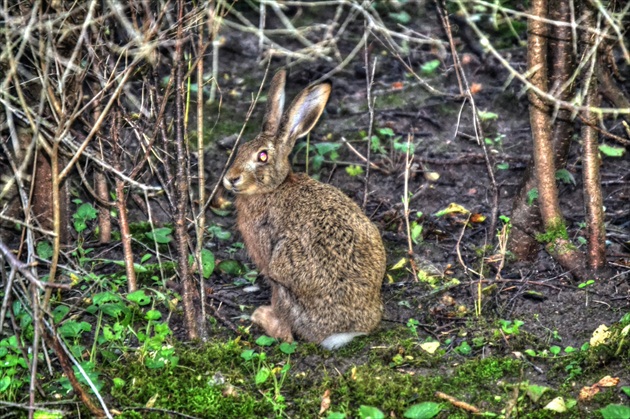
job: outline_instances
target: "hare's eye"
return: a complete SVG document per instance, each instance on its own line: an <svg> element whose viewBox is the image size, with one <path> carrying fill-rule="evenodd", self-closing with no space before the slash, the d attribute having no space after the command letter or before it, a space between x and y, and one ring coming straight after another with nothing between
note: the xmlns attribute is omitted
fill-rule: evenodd
<svg viewBox="0 0 630 419"><path fill-rule="evenodd" d="M258 152L258 161L264 163L266 163L268 160L268 154L266 150L265 150Z"/></svg>

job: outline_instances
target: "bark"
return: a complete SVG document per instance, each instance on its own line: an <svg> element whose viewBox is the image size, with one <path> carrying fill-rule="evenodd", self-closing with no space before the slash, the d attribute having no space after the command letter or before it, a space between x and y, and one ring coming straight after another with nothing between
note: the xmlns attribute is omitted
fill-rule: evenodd
<svg viewBox="0 0 630 419"><path fill-rule="evenodd" d="M117 177L116 180L116 203L119 215L119 224L121 235L121 240L123 247L123 259L125 262L125 268L127 279L127 285L129 294L137 290L137 281L134 268L134 263L132 246L131 241L132 236L130 232L127 216L126 196L125 194L124 181ZM114 115L112 123L112 134L114 165L115 169L120 172L122 171L122 145L119 140L120 116L117 111Z"/></svg>
<svg viewBox="0 0 630 419"><path fill-rule="evenodd" d="M588 243L587 260L588 267L594 276L604 274L606 266L605 229L604 221L603 202L599 169L600 163L598 147L598 132L594 127L597 123L596 114L585 109L582 113L582 118L585 122L581 131L581 136L584 144L583 159L583 187L587 229L587 239ZM585 91L585 105L589 107L599 107L599 97L597 91L597 81L594 61L591 69L584 78L583 82ZM581 35L583 47L590 49L594 43L595 35L584 30ZM583 20L587 27L595 27L595 17L591 10L586 6L585 14ZM592 60L599 60L593 56Z"/></svg>
<svg viewBox="0 0 630 419"><path fill-rule="evenodd" d="M197 325L197 310L194 302L198 297L188 263L189 245L189 238L187 230L187 207L189 187L188 176L188 158L184 135L184 106L183 102L184 94L183 87L184 79L183 56L182 52L184 39L183 34L183 11L184 5L183 0L178 0L179 15L175 57L174 61L176 66L176 115L175 120L177 161L175 185L176 207L175 232L178 254L178 266L179 276L183 286L182 298L186 325L189 339L195 339L199 336Z"/></svg>
<svg viewBox="0 0 630 419"><path fill-rule="evenodd" d="M552 133L548 107L545 103L534 91L530 89L528 96L530 103L529 110L533 141L534 170L539 198L539 202L543 225L546 233L552 233L547 241L546 248L565 270L570 271L580 279L586 278L583 262L583 257L561 232L566 229L564 219L559 204L555 175L554 149L552 141ZM530 19L528 23L528 68L530 72L535 69L530 79L535 86L544 91L548 91L547 43L548 27L542 20ZM543 18L547 18L547 0L532 0L531 15Z"/></svg>
<svg viewBox="0 0 630 419"><path fill-rule="evenodd" d="M109 243L111 240L111 222L110 209L102 203L98 205L99 209L98 223L99 225L99 243ZM109 202L109 192L106 177L102 170L98 169L95 174L95 190L101 202Z"/></svg>
<svg viewBox="0 0 630 419"><path fill-rule="evenodd" d="M536 180L533 170L533 157L526 171L519 191L514 201L511 220L513 226L508 245L511 251L519 260L532 259L540 248L540 244L535 240L535 235L542 231L542 222L540 214L540 208L536 199L532 204L528 204L528 193L536 187ZM553 25L551 29L551 37L549 43L550 79L552 83L552 90L559 99L568 100L573 94L573 83L569 84L566 88L562 89L573 72L574 64L571 37L571 28L567 26ZM555 168L565 168L575 124L571 120L570 110L560 109L553 125L553 145L555 158L554 162ZM570 22L570 12L569 3L564 0L551 0L549 4L550 18L555 21L564 22Z"/></svg>

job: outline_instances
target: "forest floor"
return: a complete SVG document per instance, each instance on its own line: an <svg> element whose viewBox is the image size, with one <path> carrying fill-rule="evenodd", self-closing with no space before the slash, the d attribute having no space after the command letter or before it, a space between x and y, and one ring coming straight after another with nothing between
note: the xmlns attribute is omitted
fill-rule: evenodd
<svg viewBox="0 0 630 419"><path fill-rule="evenodd" d="M618 158L602 156L601 171L608 236L607 257L616 273L611 280L578 283L541 249L533 260L518 263L505 254L505 266L497 270L503 255L497 245L497 231L489 231L492 189L481 145L475 139L469 103L463 103L453 68L434 48L414 50L406 62L436 91L427 91L392 54L374 42L370 57L376 65L373 93L375 100L372 161L379 167L370 171L366 212L382 233L388 256L388 271L382 289L385 308L383 322L374 334L356 339L348 346L333 353L303 342L290 346L260 338L263 333L248 320L255 307L268 303L271 294L262 277L257 277L237 232L234 213L207 213L213 236L206 245L216 257L216 268L206 284L211 331L209 342L186 342L182 316L176 309L168 318L170 352L161 352L171 365L149 365L144 361L156 351L109 350L116 356L102 358L99 369L107 405L127 417L201 417L205 418L310 417L432 417L418 414L433 411L441 418L470 417L472 406L488 416L531 418L560 417L600 417L600 410L612 404L630 406L630 343L621 330L630 323L630 204L630 153ZM341 138L365 155L369 117L364 66L360 61L333 76L333 92L325 112L310 136L311 151L297 144L293 168L336 186L361 205L364 194L364 175L355 172L362 161ZM499 230L507 221L532 151L527 98L498 63L465 52L464 69L476 87L475 106L483 112L484 144L493 160L499 199ZM209 106L207 163L208 185L217 183L230 149L264 73L247 50L248 42L256 46L257 38L225 30L226 44L221 53L222 107ZM585 237L579 141L573 142L567 168L570 177L559 183L561 203L573 241L584 250L580 237ZM414 163L407 187L412 196L409 217L417 230L410 256L402 201L405 189L405 148L409 135L414 148ZM290 68L287 83L287 100L331 68L313 66ZM516 46L505 53L516 70L525 71L525 48ZM263 102L255 110L243 139L251 139L259 129ZM592 338L601 324L609 328L610 335L600 346ZM577 401L584 386L601 390L595 397ZM613 387L593 386L606 376L620 379ZM427 19L423 31L439 33L437 22ZM439 213L455 204L469 212ZM154 307L167 314L166 304ZM437 68L431 68L430 61L439 60ZM556 412L563 403L567 412Z"/></svg>

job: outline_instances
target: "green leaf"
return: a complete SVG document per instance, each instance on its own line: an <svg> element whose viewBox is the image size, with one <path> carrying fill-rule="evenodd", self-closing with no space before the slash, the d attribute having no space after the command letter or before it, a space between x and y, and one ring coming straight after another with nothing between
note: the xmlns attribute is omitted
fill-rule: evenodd
<svg viewBox="0 0 630 419"><path fill-rule="evenodd" d="M399 23L403 24L407 24L411 21L411 17L405 10L395 13L389 13L389 17L390 17Z"/></svg>
<svg viewBox="0 0 630 419"><path fill-rule="evenodd" d="M5 375L0 380L0 393L1 393L7 390L9 387L12 381L10 377Z"/></svg>
<svg viewBox="0 0 630 419"><path fill-rule="evenodd" d="M341 412L329 412L327 416L327 419L346 419L346 414Z"/></svg>
<svg viewBox="0 0 630 419"><path fill-rule="evenodd" d="M533 402L537 402L548 389L548 387L541 386L537 385L528 385L527 388L527 395Z"/></svg>
<svg viewBox="0 0 630 419"><path fill-rule="evenodd" d="M554 345L549 348L549 351L555 356L556 356L561 352L561 348L558 346Z"/></svg>
<svg viewBox="0 0 630 419"><path fill-rule="evenodd" d="M423 64L420 68L421 72L426 75L429 75L434 73L440 65L441 64L440 60L435 59L427 62Z"/></svg>
<svg viewBox="0 0 630 419"><path fill-rule="evenodd" d="M507 163L503 162L505 163L500 163L496 164L497 169L500 170L508 170L509 168L509 163Z"/></svg>
<svg viewBox="0 0 630 419"><path fill-rule="evenodd" d="M359 418L364 419L385 419L385 416L382 411L375 407L371 406L361 405L359 409Z"/></svg>
<svg viewBox="0 0 630 419"><path fill-rule="evenodd" d="M411 237L414 244L418 244L419 241L422 241L422 237L423 225L418 223L419 222L413 221L415 222L412 222L410 227L411 233Z"/></svg>
<svg viewBox="0 0 630 419"><path fill-rule="evenodd" d="M58 323L69 313L70 309L68 306L62 305L56 306L52 313L53 315L53 320L56 325Z"/></svg>
<svg viewBox="0 0 630 419"><path fill-rule="evenodd" d="M74 338L78 337L85 331L90 331L92 327L90 324L84 321L82 322L72 321L68 321L59 327L58 330L61 335L66 338Z"/></svg>
<svg viewBox="0 0 630 419"><path fill-rule="evenodd" d="M214 270L215 264L215 259L213 254L210 250L206 249L201 249L201 260L204 279L208 279Z"/></svg>
<svg viewBox="0 0 630 419"><path fill-rule="evenodd" d="M626 394L626 395L630 397L630 386L622 386L621 388L622 392Z"/></svg>
<svg viewBox="0 0 630 419"><path fill-rule="evenodd" d="M48 260L52 258L53 251L52 247L49 242L45 241L42 241L37 244L37 248L36 251L38 256L42 259Z"/></svg>
<svg viewBox="0 0 630 419"><path fill-rule="evenodd" d="M230 231L226 230L224 230L221 226L217 225L213 225L209 227L208 226L208 231L215 237L220 240L228 240L230 239L232 235Z"/></svg>
<svg viewBox="0 0 630 419"><path fill-rule="evenodd" d="M567 346L564 350L564 352L568 354L571 353L575 352L578 350L576 349L571 346Z"/></svg>
<svg viewBox="0 0 630 419"><path fill-rule="evenodd" d="M261 335L256 341L256 344L264 347L273 345L276 341L276 339L265 335Z"/></svg>
<svg viewBox="0 0 630 419"><path fill-rule="evenodd" d="M404 412L403 417L411 419L429 419L434 417L439 414L442 409L442 405L438 403L432 402L422 402L424 403L417 404L410 407Z"/></svg>
<svg viewBox="0 0 630 419"><path fill-rule="evenodd" d="M526 349L524 352L528 355L533 357L536 356L536 352L534 350L530 349Z"/></svg>
<svg viewBox="0 0 630 419"><path fill-rule="evenodd" d="M108 302L118 302L122 300L120 296L111 292L107 291L99 293L95 294L92 297L92 303L98 306Z"/></svg>
<svg viewBox="0 0 630 419"><path fill-rule="evenodd" d="M256 357L257 353L256 355L255 350L251 349L247 349L249 350L243 350L241 354L241 359L242 357L245 361L249 361Z"/></svg>
<svg viewBox="0 0 630 419"><path fill-rule="evenodd" d="M364 171L362 167L357 165L351 165L345 168L346 171L349 176L354 177L358 176L364 173Z"/></svg>
<svg viewBox="0 0 630 419"><path fill-rule="evenodd" d="M494 120L498 119L498 114L488 111L483 111L479 110L478 113L479 119L482 121Z"/></svg>
<svg viewBox="0 0 630 419"><path fill-rule="evenodd" d="M414 144L410 142L409 144L406 142L394 142L393 145L395 150L402 153L406 153L409 152L409 154L414 154L415 149L415 145Z"/></svg>
<svg viewBox="0 0 630 419"><path fill-rule="evenodd" d="M97 212L95 208L89 203L84 203L78 208L76 213L74 215L83 219L88 220L94 220L97 216Z"/></svg>
<svg viewBox="0 0 630 419"><path fill-rule="evenodd" d="M232 275L240 275L246 271L245 269L238 261L229 259L231 260L223 260L218 264L218 268L221 272Z"/></svg>
<svg viewBox="0 0 630 419"><path fill-rule="evenodd" d="M386 127L382 128L379 128L376 130L379 135L384 136L393 137L395 134L392 128Z"/></svg>
<svg viewBox="0 0 630 419"><path fill-rule="evenodd" d="M169 243L173 240L170 234L172 233L172 229L167 227L160 227L162 228L157 228L150 232L145 233L145 236L151 240L152 240L159 244L165 244Z"/></svg>
<svg viewBox="0 0 630 419"><path fill-rule="evenodd" d="M296 351L297 342L287 343L289 342L282 342L279 347L281 351L282 352L288 355L292 354Z"/></svg>
<svg viewBox="0 0 630 419"><path fill-rule="evenodd" d="M160 311L156 310L149 310L145 315L145 319L148 320L157 320L161 319L162 315Z"/></svg>
<svg viewBox="0 0 630 419"><path fill-rule="evenodd" d="M605 144L601 144L598 148L601 153L609 157L622 157L625 153L625 148L623 147L618 147L610 146Z"/></svg>
<svg viewBox="0 0 630 419"><path fill-rule="evenodd" d="M116 377L112 379L114 386L115 389L119 389L123 388L126 383L124 379L117 377Z"/></svg>
<svg viewBox="0 0 630 419"><path fill-rule="evenodd" d="M152 257L152 255L148 253L146 254L141 257L141 262L139 263L144 263Z"/></svg>
<svg viewBox="0 0 630 419"><path fill-rule="evenodd" d="M315 149L317 154L323 156L334 151L338 150L341 145L340 143L325 142L321 142L313 145Z"/></svg>
<svg viewBox="0 0 630 419"><path fill-rule="evenodd" d="M257 373L255 377L255 383L258 385L265 383L270 376L271 374L271 370L266 367L262 367Z"/></svg>
<svg viewBox="0 0 630 419"><path fill-rule="evenodd" d="M459 346L455 348L456 351L462 355L466 356L470 354L472 351L472 349L469 344L465 341L463 341Z"/></svg>
<svg viewBox="0 0 630 419"><path fill-rule="evenodd" d="M527 205L530 206L531 206L536 199L538 199L539 195L538 190L537 188L533 188L527 192Z"/></svg>
<svg viewBox="0 0 630 419"><path fill-rule="evenodd" d="M324 157L321 155L314 155L312 159L312 168L314 172L318 172L320 171L324 161Z"/></svg>
<svg viewBox="0 0 630 419"><path fill-rule="evenodd" d="M576 185L576 182L574 176L566 169L560 169L556 171L555 176L556 180L558 180L564 183L565 184L569 184Z"/></svg>
<svg viewBox="0 0 630 419"><path fill-rule="evenodd" d="M138 290L136 291L131 293L127 295L126 299L139 305L142 306L149 304L151 301L151 297L145 294L144 290Z"/></svg>
<svg viewBox="0 0 630 419"><path fill-rule="evenodd" d="M33 419L61 419L65 417L65 415L63 412L52 410L48 410L46 411L35 411L33 415Z"/></svg>
<svg viewBox="0 0 630 419"><path fill-rule="evenodd" d="M600 408L600 412L604 419L630 419L630 407L623 405L610 404L601 410Z"/></svg>

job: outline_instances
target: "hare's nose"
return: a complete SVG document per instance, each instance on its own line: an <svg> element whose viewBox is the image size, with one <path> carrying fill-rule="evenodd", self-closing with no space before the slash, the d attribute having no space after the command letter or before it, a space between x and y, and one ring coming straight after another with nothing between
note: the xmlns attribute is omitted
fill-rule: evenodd
<svg viewBox="0 0 630 419"><path fill-rule="evenodd" d="M240 175L238 176L234 176L230 177L226 176L226 178L225 178L230 185L230 186L234 186L240 181L241 177Z"/></svg>

